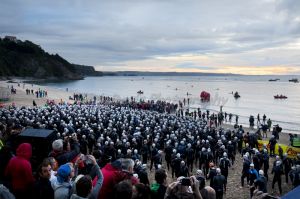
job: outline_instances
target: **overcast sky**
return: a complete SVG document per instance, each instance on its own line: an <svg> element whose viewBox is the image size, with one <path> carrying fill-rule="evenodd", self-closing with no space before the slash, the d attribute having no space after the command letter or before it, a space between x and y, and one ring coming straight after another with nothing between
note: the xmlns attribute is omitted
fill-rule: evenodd
<svg viewBox="0 0 300 199"><path fill-rule="evenodd" d="M42 48L50 53L57 53L72 63L96 66L96 70L114 71L118 70L167 71L229 72L247 74L300 74L300 0L143 0L5 0L0 0L0 36L13 35L22 40L29 40L42 46Z"/></svg>

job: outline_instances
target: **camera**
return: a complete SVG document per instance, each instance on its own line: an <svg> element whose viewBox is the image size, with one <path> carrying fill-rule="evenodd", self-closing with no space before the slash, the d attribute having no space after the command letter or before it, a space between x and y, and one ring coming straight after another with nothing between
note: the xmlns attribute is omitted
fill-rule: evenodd
<svg viewBox="0 0 300 199"><path fill-rule="evenodd" d="M180 181L181 185L186 186L190 186L191 184L190 178L188 177L184 177L186 178L182 178Z"/></svg>

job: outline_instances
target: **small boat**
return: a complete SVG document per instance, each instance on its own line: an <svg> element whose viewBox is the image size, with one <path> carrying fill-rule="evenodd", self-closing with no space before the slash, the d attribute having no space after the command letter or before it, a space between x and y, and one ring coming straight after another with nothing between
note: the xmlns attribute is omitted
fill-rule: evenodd
<svg viewBox="0 0 300 199"><path fill-rule="evenodd" d="M287 99L289 97L282 95L278 95L278 94L274 96L274 99Z"/></svg>
<svg viewBox="0 0 300 199"><path fill-rule="evenodd" d="M290 79L289 82L299 83L299 80L296 78L292 78L294 79Z"/></svg>
<svg viewBox="0 0 300 199"><path fill-rule="evenodd" d="M235 92L234 94L234 98L237 99L241 97L238 92Z"/></svg>
<svg viewBox="0 0 300 199"><path fill-rule="evenodd" d="M140 90L136 93L139 94L143 94L143 91Z"/></svg>
<svg viewBox="0 0 300 199"><path fill-rule="evenodd" d="M276 78L278 79L269 79L268 81L272 82L280 80L281 79Z"/></svg>

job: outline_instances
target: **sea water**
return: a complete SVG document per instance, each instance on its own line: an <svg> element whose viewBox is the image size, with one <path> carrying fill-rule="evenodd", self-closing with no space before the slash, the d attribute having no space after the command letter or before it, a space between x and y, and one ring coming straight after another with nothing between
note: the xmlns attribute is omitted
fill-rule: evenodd
<svg viewBox="0 0 300 199"><path fill-rule="evenodd" d="M300 78L296 76L143 76L104 76L102 77L88 77L83 80L57 83L46 83L45 85L65 90L68 88L71 97L74 93L86 93L98 95L110 96L119 99L125 99L132 96L137 100L165 100L170 102L177 103L185 98L190 98L190 104L185 106L191 110L199 108L202 110L207 109L213 112L219 112L222 105L222 112L232 113L239 116L239 123L249 127L249 116L253 115L255 119L259 113L262 120L263 113L272 120L272 125L279 124L284 130L284 132L293 133L300 133L300 84L287 81L292 78ZM210 102L201 102L199 96L202 90L211 93L211 98ZM281 94L287 96L287 99L273 99L276 94ZM241 95L240 99L235 99L232 93L237 91ZM273 79L279 78L280 80L273 82L267 81L272 78ZM137 94L139 90L143 91L143 94ZM235 115L232 119L232 125L235 120Z"/></svg>

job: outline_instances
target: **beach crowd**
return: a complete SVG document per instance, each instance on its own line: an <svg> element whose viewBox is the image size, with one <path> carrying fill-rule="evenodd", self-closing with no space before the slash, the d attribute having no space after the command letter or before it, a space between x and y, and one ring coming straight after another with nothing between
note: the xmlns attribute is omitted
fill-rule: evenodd
<svg viewBox="0 0 300 199"><path fill-rule="evenodd" d="M236 158L243 158L240 187L245 186L244 179L249 187L249 197L256 198L262 198L268 195L267 183L272 181L272 189L277 182L280 194L282 194L282 181L280 176L284 175L287 184L290 180L292 188L300 185L300 154L294 159L289 158L286 154L275 155L274 150L279 138L279 128L273 128L269 144L259 149L258 144L259 134L255 132L246 132L243 127L236 122L234 129L224 129L221 124L224 118L223 113L214 114L198 109L188 114L181 114L176 104L169 103L162 101L136 101L132 99L118 102L103 97L100 104L91 103L71 104L62 103L58 104L51 103L43 107L13 107L0 109L0 131L1 135L0 152L0 198L18 198L69 199L94 198L103 199L112 198L137 199L141 198L170 199L176 198L221 199L227 190L227 181L230 169L236 162ZM39 160L37 166L32 165L30 160L36 156L33 151L34 143L26 143L16 144L16 139L22 130L31 128L38 129L49 129L54 131L55 138L51 143L51 150L45 152L45 157ZM155 172L155 182L148 179L151 171ZM168 183L167 176L172 177L173 181ZM271 172L272 176L267 175Z"/></svg>

